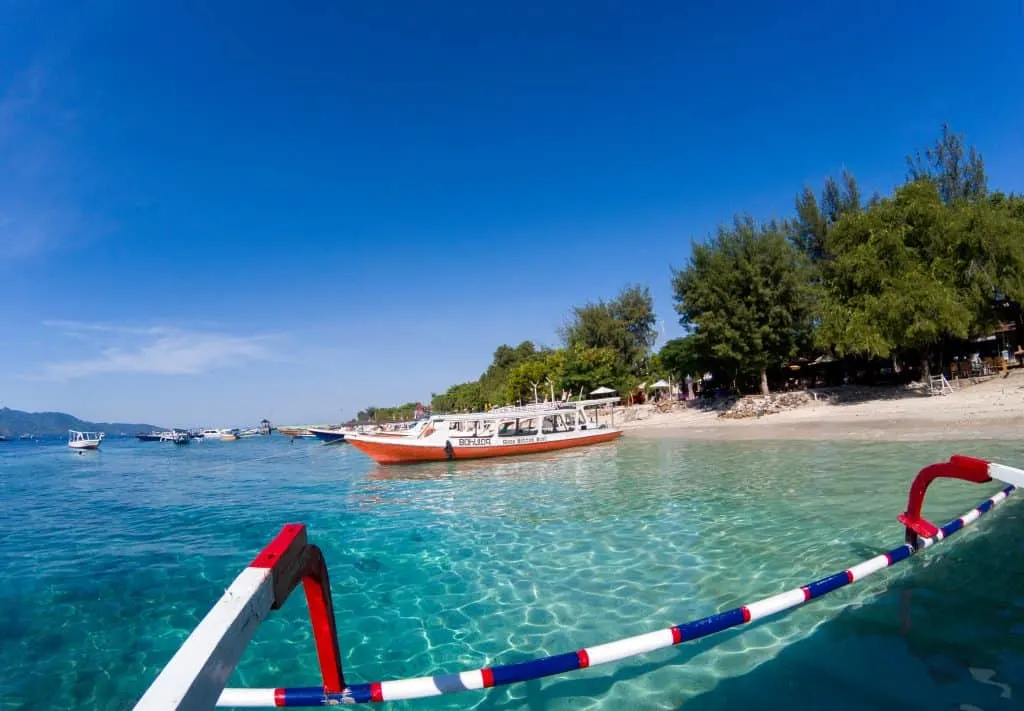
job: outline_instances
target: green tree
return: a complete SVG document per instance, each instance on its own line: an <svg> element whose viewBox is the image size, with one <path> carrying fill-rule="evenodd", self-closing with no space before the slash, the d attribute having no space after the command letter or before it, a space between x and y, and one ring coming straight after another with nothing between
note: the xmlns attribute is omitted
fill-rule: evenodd
<svg viewBox="0 0 1024 711"><path fill-rule="evenodd" d="M673 270L673 287L680 323L693 329L694 346L733 375L735 380L746 373L760 373L761 393L768 394L767 368L780 365L808 341L813 305L813 294L810 286L806 259L790 243L781 231L757 225L751 217L735 218L732 228L720 228L714 240L705 244L694 244L688 265L683 270Z"/></svg>
<svg viewBox="0 0 1024 711"><path fill-rule="evenodd" d="M855 178L850 172L844 170L841 176L842 186L832 177L827 178L819 201L810 187L806 187L796 199L795 204L796 216L788 225L791 242L815 265L822 263L827 259L826 242L828 230L845 215L858 213L862 208L860 190Z"/></svg>
<svg viewBox="0 0 1024 711"><path fill-rule="evenodd" d="M967 284L977 280L964 274L964 254L958 254L958 246L975 253L978 245L952 225L952 214L943 203L935 182L922 179L899 188L893 198L883 200L866 212L846 217L829 233L828 250L834 256L828 268L820 334L823 343L831 344L840 354L863 354L884 357L897 350L915 350L922 355L922 377L928 377L928 352L944 336L967 337L975 315Z"/></svg>
<svg viewBox="0 0 1024 711"><path fill-rule="evenodd" d="M458 412L482 410L489 402L479 381L473 381L453 386L443 393L434 397L432 401L432 408L438 412Z"/></svg>
<svg viewBox="0 0 1024 711"><path fill-rule="evenodd" d="M565 360L565 351L554 351L541 358L537 358L521 363L511 370L506 381L505 400L509 402L530 402L536 397L543 399L550 396L552 388L558 393L562 387L561 381Z"/></svg>
<svg viewBox="0 0 1024 711"><path fill-rule="evenodd" d="M632 389L635 379L617 351L612 348L578 346L567 350L561 382L564 388L574 393L588 393L600 386L610 387L620 393L626 393Z"/></svg>
<svg viewBox="0 0 1024 711"><path fill-rule="evenodd" d="M665 343L657 354L663 370L677 381L681 381L687 375L697 376L700 374L714 369L715 364L710 362L701 351L698 338L691 334L686 336L669 340Z"/></svg>
<svg viewBox="0 0 1024 711"><path fill-rule="evenodd" d="M563 328L563 337L569 349L610 349L617 353L624 366L634 373L638 372L643 360L655 342L656 336L653 300L647 287L637 285L624 288L616 298L608 302L600 301L575 308L571 322Z"/></svg>
<svg viewBox="0 0 1024 711"><path fill-rule="evenodd" d="M908 179L913 182L922 179L928 179L935 183L943 202L948 204L961 200L972 200L984 197L987 191L987 177L982 156L973 146L966 147L963 134L952 133L948 124L944 123L939 137L932 146L907 157Z"/></svg>

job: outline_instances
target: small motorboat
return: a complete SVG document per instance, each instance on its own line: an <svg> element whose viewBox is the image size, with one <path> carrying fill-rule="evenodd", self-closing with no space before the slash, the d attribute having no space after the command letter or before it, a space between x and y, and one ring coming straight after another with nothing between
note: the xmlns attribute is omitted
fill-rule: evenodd
<svg viewBox="0 0 1024 711"><path fill-rule="evenodd" d="M190 443L191 437L187 432L182 432L173 430L168 432L163 433L159 436L159 440L172 442L177 445L186 445Z"/></svg>
<svg viewBox="0 0 1024 711"><path fill-rule="evenodd" d="M68 446L73 449L80 450L95 450L99 448L101 442L104 437L104 433L88 432L69 430Z"/></svg>

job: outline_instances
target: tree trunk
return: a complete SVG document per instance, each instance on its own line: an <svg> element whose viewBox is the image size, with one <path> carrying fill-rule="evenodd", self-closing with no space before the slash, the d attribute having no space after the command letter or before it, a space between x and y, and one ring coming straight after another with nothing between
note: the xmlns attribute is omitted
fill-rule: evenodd
<svg viewBox="0 0 1024 711"><path fill-rule="evenodd" d="M761 368L761 394L766 396L770 394L768 384L766 368Z"/></svg>
<svg viewBox="0 0 1024 711"><path fill-rule="evenodd" d="M921 383L927 383L930 381L930 361L928 351L923 351L920 362L921 376Z"/></svg>

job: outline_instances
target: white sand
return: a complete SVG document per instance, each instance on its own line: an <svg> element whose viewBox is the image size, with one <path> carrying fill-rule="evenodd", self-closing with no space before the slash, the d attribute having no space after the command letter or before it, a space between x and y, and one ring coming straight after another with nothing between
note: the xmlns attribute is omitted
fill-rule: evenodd
<svg viewBox="0 0 1024 711"><path fill-rule="evenodd" d="M661 414L645 406L637 407L637 419L623 423L621 415L616 414L616 425L638 435L718 440L795 439L831 440L836 439L860 439L888 441L926 440L1015 439L1024 434L1024 372L1012 372L1007 376L997 376L976 384L964 383L951 394L936 396L880 390L891 397L852 404L835 404L816 402L797 409L758 418L736 419L719 418L718 413L691 409Z"/></svg>

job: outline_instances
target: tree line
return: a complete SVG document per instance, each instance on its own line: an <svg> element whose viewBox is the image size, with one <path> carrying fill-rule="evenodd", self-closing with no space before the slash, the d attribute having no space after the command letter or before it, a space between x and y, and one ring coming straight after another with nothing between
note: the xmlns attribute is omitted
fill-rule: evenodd
<svg viewBox="0 0 1024 711"><path fill-rule="evenodd" d="M936 352L952 341L991 332L1008 302L1019 303L1024 295L1024 197L989 191L982 156L946 125L934 145L907 158L907 180L890 194L863 199L853 174L827 179L819 197L807 187L796 197L794 217L757 224L750 216L739 217L704 244L694 244L688 264L672 273L676 308L690 335L666 346L668 359L682 372L711 372L740 391L755 384L763 394L768 392L767 371L797 356L829 353L852 359L889 358L918 362L921 379L928 377Z"/></svg>
<svg viewBox="0 0 1024 711"><path fill-rule="evenodd" d="M807 186L796 197L792 217L759 222L749 215L738 216L705 241L693 243L686 265L671 272L675 309L687 334L653 351L657 333L653 301L647 286L628 285L614 299L577 306L560 332L559 347L539 347L530 341L498 347L482 376L431 396L434 411L474 411L497 405L587 393L602 385L626 394L661 377L712 374L714 381L736 392L769 391L769 373L797 357L813 358L827 353L844 359L890 358L918 362L922 377L927 377L933 357L946 343L991 331L999 321L1001 304L1024 301L1024 197L989 190L982 156L946 125L933 145L908 157L906 180L889 195L862 196L856 177L848 172L826 179L819 194ZM388 410L389 415L411 414L414 403Z"/></svg>
<svg viewBox="0 0 1024 711"><path fill-rule="evenodd" d="M435 411L474 411L509 403L522 403L588 393L600 386L610 387L621 393L629 392L651 368L652 350L656 336L653 300L647 287L636 285L624 288L613 300L586 304L575 308L569 320L560 330L562 345L555 348L537 346L529 340L516 346L504 345L498 347L487 370L476 380L451 386L446 392L433 395L431 404Z"/></svg>

